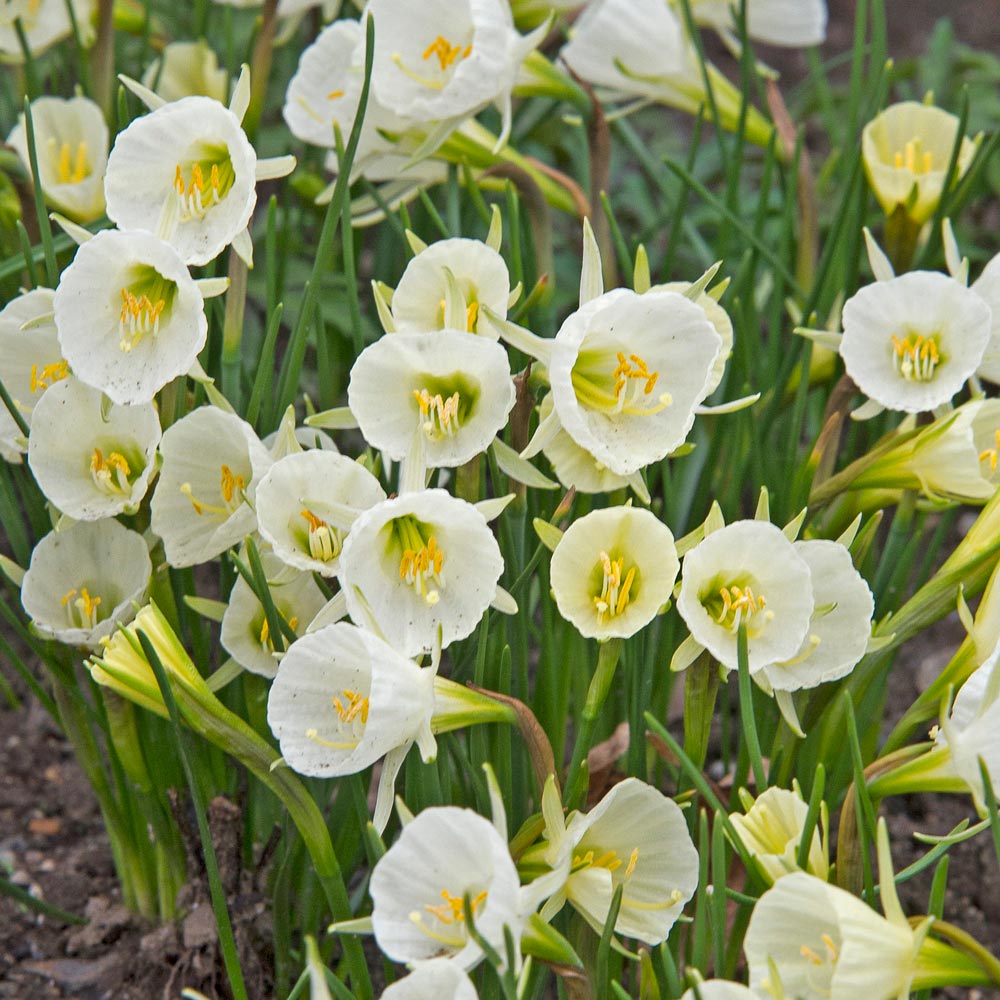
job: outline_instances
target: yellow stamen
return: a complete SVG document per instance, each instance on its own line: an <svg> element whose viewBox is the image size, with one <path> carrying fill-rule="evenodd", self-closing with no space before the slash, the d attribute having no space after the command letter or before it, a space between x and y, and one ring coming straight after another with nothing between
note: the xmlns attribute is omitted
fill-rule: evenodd
<svg viewBox="0 0 1000 1000"><path fill-rule="evenodd" d="M602 591L600 595L592 598L598 614L599 622L603 624L606 617L614 617L623 613L629 603L631 590L635 581L636 567L632 565L626 573L624 569L624 557L614 560L603 550L599 555L599 559L603 573Z"/></svg>
<svg viewBox="0 0 1000 1000"><path fill-rule="evenodd" d="M166 306L166 301L162 297L154 303L147 295L143 294L137 297L128 288L121 288L122 304L120 312L119 332L121 336L120 347L123 352L130 352L146 333L155 336L158 332L160 318Z"/></svg>
<svg viewBox="0 0 1000 1000"><path fill-rule="evenodd" d="M637 847L632 851L625 873L625 878L629 878L633 874L638 860L639 852Z"/></svg>
<svg viewBox="0 0 1000 1000"><path fill-rule="evenodd" d="M572 383L578 399L583 405L600 410L612 416L622 414L640 416L649 416L660 412L672 404L672 397L669 391L653 395L659 376L659 371L650 371L647 362L639 355L616 351L616 365L610 372L610 384L599 376L596 380L575 370L571 374Z"/></svg>
<svg viewBox="0 0 1000 1000"><path fill-rule="evenodd" d="M274 653L274 645L271 639L269 625L265 616L260 630L259 637L261 646L268 652ZM288 620L288 624L293 631L297 628L299 620L295 615Z"/></svg>
<svg viewBox="0 0 1000 1000"><path fill-rule="evenodd" d="M124 456L118 452L111 452L106 459L100 448L95 447L91 457L91 473L96 486L105 493L119 495L127 495L131 490L129 479L131 472L128 462Z"/></svg>
<svg viewBox="0 0 1000 1000"><path fill-rule="evenodd" d="M906 142L902 151L896 151L893 160L895 169L904 169L913 174L921 174L930 172L934 166L933 154L929 151L920 151L920 139L915 139Z"/></svg>
<svg viewBox="0 0 1000 1000"><path fill-rule="evenodd" d="M428 588L427 583L428 579L437 582L440 586L443 563L443 553L437 546L436 538L432 534L425 544L416 549L411 547L404 549L400 563L399 577L415 589L428 605L437 604L440 598L438 590Z"/></svg>
<svg viewBox="0 0 1000 1000"><path fill-rule="evenodd" d="M465 60L472 52L471 44L465 46L453 45L445 38L439 35L423 52L422 57L424 63L436 56L438 61L438 71L445 73L453 67L457 61ZM390 58L404 74L418 84L436 90L442 90L448 78L429 77L416 72L405 64L401 53L395 51Z"/></svg>
<svg viewBox="0 0 1000 1000"><path fill-rule="evenodd" d="M736 632L741 622L745 621L750 632L750 626L755 617L762 614L766 620L770 619L772 613L765 611L767 601L763 595L755 595L751 586L742 587L734 585L729 587L722 587L719 592L722 602L722 608L715 620L718 624L723 625L731 631Z"/></svg>
<svg viewBox="0 0 1000 1000"><path fill-rule="evenodd" d="M190 483L182 483L179 490L188 497L196 513L200 516L207 512L223 519L228 518L239 505L243 503L246 483L242 475L234 473L228 465L222 464L220 468L220 494L224 504L212 504L195 497Z"/></svg>
<svg viewBox="0 0 1000 1000"><path fill-rule="evenodd" d="M441 904L428 904L423 908L443 923L450 925L456 922L464 922L465 918L463 898L454 896L446 890L442 890L441 895L445 902ZM488 894L485 889L470 900L470 908L474 916L485 902Z"/></svg>
<svg viewBox="0 0 1000 1000"><path fill-rule="evenodd" d="M92 597L86 587L72 589L65 594L61 600L61 604L66 609L70 627L91 629L96 626L98 619L98 614L97 610L102 601L100 597Z"/></svg>
<svg viewBox="0 0 1000 1000"><path fill-rule="evenodd" d="M220 202L225 195L219 164L213 162L209 168L207 179L201 164L194 161L189 167L188 178L185 182L184 169L180 163L176 164L173 185L179 201L179 218L181 222L203 219L210 208Z"/></svg>
<svg viewBox="0 0 1000 1000"><path fill-rule="evenodd" d="M893 335L891 339L894 355L894 367L906 379L919 382L928 381L933 378L936 367L941 360L935 336L926 337L919 334L912 333L903 338Z"/></svg>
<svg viewBox="0 0 1000 1000"><path fill-rule="evenodd" d="M308 523L308 544L310 556L315 559L328 562L339 556L343 543L343 537L340 531L331 527L326 521L320 518L308 509L304 509L299 513Z"/></svg>
<svg viewBox="0 0 1000 1000"><path fill-rule="evenodd" d="M68 141L63 141L59 147L56 159L56 171L58 182L62 184L75 184L79 183L92 174L87 154L87 144L83 140L77 143L75 150Z"/></svg>
<svg viewBox="0 0 1000 1000"><path fill-rule="evenodd" d="M37 364L32 364L30 375L30 391L33 393L47 389L52 384L69 376L68 364L64 359L45 366L40 370Z"/></svg>
<svg viewBox="0 0 1000 1000"><path fill-rule="evenodd" d="M979 462L988 461L990 472L996 472L998 460L998 453L1000 453L1000 428L994 432L994 447L983 451L979 455Z"/></svg>
<svg viewBox="0 0 1000 1000"><path fill-rule="evenodd" d="M367 724L369 709L369 698L358 692L345 689L341 692L345 701L338 697L332 697L332 704L342 722L352 722L360 716L362 724Z"/></svg>
<svg viewBox="0 0 1000 1000"><path fill-rule="evenodd" d="M466 313L467 319L467 332L474 332L478 318L479 306L479 302L473 302L468 305Z"/></svg>
<svg viewBox="0 0 1000 1000"><path fill-rule="evenodd" d="M327 99L332 100L337 99L344 96L345 91L341 89L331 91L327 95Z"/></svg>
<svg viewBox="0 0 1000 1000"><path fill-rule="evenodd" d="M460 402L460 393L456 391L445 400L440 393L433 395L425 388L420 390L413 390L413 395L417 402L421 415L423 432L432 440L438 440L443 437L454 435L460 428L459 408Z"/></svg>

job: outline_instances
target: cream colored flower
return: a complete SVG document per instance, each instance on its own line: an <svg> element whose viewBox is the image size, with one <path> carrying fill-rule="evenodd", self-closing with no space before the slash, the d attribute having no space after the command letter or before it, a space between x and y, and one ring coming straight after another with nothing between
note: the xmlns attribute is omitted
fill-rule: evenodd
<svg viewBox="0 0 1000 1000"><path fill-rule="evenodd" d="M217 55L203 38L195 42L177 41L167 44L158 58L151 62L142 77L142 83L167 102L175 101L188 96L207 96L223 104L226 100L229 81L227 71L218 65Z"/></svg>

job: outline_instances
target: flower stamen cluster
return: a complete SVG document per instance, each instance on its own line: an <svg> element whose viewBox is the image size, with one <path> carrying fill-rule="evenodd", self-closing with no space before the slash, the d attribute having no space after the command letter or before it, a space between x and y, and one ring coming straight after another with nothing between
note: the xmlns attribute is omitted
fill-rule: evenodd
<svg viewBox="0 0 1000 1000"><path fill-rule="evenodd" d="M102 601L101 597L92 597L86 587L70 589L63 597L61 603L66 610L69 623L72 628L93 629L98 623L98 608Z"/></svg>
<svg viewBox="0 0 1000 1000"><path fill-rule="evenodd" d="M602 551L599 558L602 566L603 574L602 590L600 595L593 598L599 621L602 625L606 617L614 617L623 613L629 602L631 589L636 575L636 566L630 567L623 579L624 557L612 560L607 552Z"/></svg>
<svg viewBox="0 0 1000 1000"><path fill-rule="evenodd" d="M81 141L77 144L75 154L69 141L63 141L58 147L55 140L51 138L49 146L52 159L55 164L58 182L62 184L77 184L89 176L92 172L88 157L87 145L85 141Z"/></svg>
<svg viewBox="0 0 1000 1000"><path fill-rule="evenodd" d="M211 208L221 202L232 186L235 177L228 154L222 162L206 162L204 167L197 161L191 164L188 170L188 180L185 182L185 170L179 162L176 166L173 184L177 196L179 212L178 217L180 222L203 219Z"/></svg>
<svg viewBox="0 0 1000 1000"><path fill-rule="evenodd" d="M68 364L64 359L54 363L43 366L40 371L37 364L32 364L30 375L30 390L33 394L47 389L54 383L68 377L69 373Z"/></svg>
<svg viewBox="0 0 1000 1000"><path fill-rule="evenodd" d="M180 490L190 501L196 513L201 516L208 512L225 520L232 514L233 510L243 502L246 485L244 477L240 474L235 474L226 463L220 466L220 493L225 505L208 503L195 497L190 483L181 483Z"/></svg>
<svg viewBox="0 0 1000 1000"><path fill-rule="evenodd" d="M941 359L936 337L912 333L903 338L893 335L891 339L894 353L894 367L906 379L917 381L928 381L933 378L935 369Z"/></svg>
<svg viewBox="0 0 1000 1000"><path fill-rule="evenodd" d="M418 525L412 518L403 518L396 520L396 527L400 534L404 548L399 566L399 577L412 587L421 598L430 606L436 605L441 598L438 589L428 589L428 578L439 586L443 585L442 571L444 554L437 544L436 537L432 534L425 542Z"/></svg>
<svg viewBox="0 0 1000 1000"><path fill-rule="evenodd" d="M145 294L136 295L126 288L121 288L122 304L119 319L120 347L123 352L130 352L145 334L151 334L155 337L159 330L160 318L166 306L166 299L160 298L154 302Z"/></svg>
<svg viewBox="0 0 1000 1000"><path fill-rule="evenodd" d="M456 434L460 428L459 408L461 400L461 393L456 391L446 399L439 393L432 396L427 388L413 391L413 396L417 401L422 419L422 428L429 438L436 440Z"/></svg>
<svg viewBox="0 0 1000 1000"><path fill-rule="evenodd" d="M119 452L113 451L105 458L100 448L95 447L91 459L91 472L94 483L103 492L109 495L128 495L131 491L131 484L129 478L132 473L127 459Z"/></svg>
<svg viewBox="0 0 1000 1000"><path fill-rule="evenodd" d="M309 553L312 558L328 562L338 557L343 547L343 533L335 528L331 528L328 522L319 517L308 509L304 509L299 513L309 523L308 540Z"/></svg>

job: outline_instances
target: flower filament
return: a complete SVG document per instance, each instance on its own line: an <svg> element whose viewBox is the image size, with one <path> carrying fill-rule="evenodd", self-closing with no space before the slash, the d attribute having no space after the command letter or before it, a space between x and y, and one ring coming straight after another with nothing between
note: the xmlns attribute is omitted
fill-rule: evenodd
<svg viewBox="0 0 1000 1000"><path fill-rule="evenodd" d="M410 585L429 607L437 604L440 599L439 587L443 586L444 580L442 573L444 554L437 544L435 535L429 532L425 539L424 529L412 516L396 518L394 524L403 547L399 567L399 578Z"/></svg>
<svg viewBox="0 0 1000 1000"><path fill-rule="evenodd" d="M184 164L176 163L173 185L178 203L178 218L181 223L203 219L211 208L224 199L235 181L235 174L230 156L225 145L207 150L209 157Z"/></svg>
<svg viewBox="0 0 1000 1000"><path fill-rule="evenodd" d="M443 35L439 35L426 48L422 54L422 60L426 63L436 56L440 73L446 73L453 68L455 64L467 58L473 52L471 43L465 46L451 44ZM435 90L443 90L447 80L426 76L406 66L401 53L394 52L391 59L405 75L417 83Z"/></svg>
<svg viewBox="0 0 1000 1000"><path fill-rule="evenodd" d="M161 298L153 302L145 293L137 296L126 288L121 288L122 304L119 318L120 348L126 353L132 350L145 334L157 335L160 319L166 305L165 299Z"/></svg>
<svg viewBox="0 0 1000 1000"><path fill-rule="evenodd" d="M69 623L71 628L92 629L98 624L98 608L102 601L100 597L92 597L86 587L72 589L65 594L61 600L61 604L66 610Z"/></svg>
<svg viewBox="0 0 1000 1000"><path fill-rule="evenodd" d="M894 153L893 164L896 169L904 169L912 174L921 174L930 172L933 168L933 154L929 151L920 151L920 139L916 138L906 142L902 150Z"/></svg>
<svg viewBox="0 0 1000 1000"><path fill-rule="evenodd" d="M629 602L636 574L636 567L632 566L624 573L624 557L612 560L608 553L601 551L599 557L603 575L601 595L592 597L599 621L603 624L606 618L612 618L622 614Z"/></svg>
<svg viewBox="0 0 1000 1000"><path fill-rule="evenodd" d="M919 382L928 381L933 378L936 366L941 361L936 338L912 333L903 338L891 336L894 355L894 367L905 379Z"/></svg>
<svg viewBox="0 0 1000 1000"><path fill-rule="evenodd" d="M32 364L30 375L30 391L33 393L47 389L55 382L69 377L68 364L64 359L44 366L40 370L37 364Z"/></svg>
<svg viewBox="0 0 1000 1000"><path fill-rule="evenodd" d="M343 535L337 528L332 528L327 522L316 515L310 509L303 509L299 514L308 522L308 543L309 553L312 558L326 562L332 561L340 554L343 544Z"/></svg>
<svg viewBox="0 0 1000 1000"><path fill-rule="evenodd" d="M353 750L359 743L368 718L370 706L369 697L362 692L343 689L340 696L334 696L331 701L340 723L338 731L347 726L348 732L342 734L350 738L337 741L332 741L321 738L315 728L308 729L305 734L307 738L325 747L337 750Z"/></svg>
<svg viewBox="0 0 1000 1000"><path fill-rule="evenodd" d="M459 408L462 395L457 391L445 399L440 392L432 396L427 388L412 391L417 402L421 417L421 426L425 434L432 440L439 440L444 437L456 434L460 428Z"/></svg>
<svg viewBox="0 0 1000 1000"><path fill-rule="evenodd" d="M572 383L578 399L583 405L602 411L609 415L651 416L671 406L672 396L667 392L653 395L659 375L659 371L650 371L646 360L634 353L626 355L622 350L615 353L616 364L610 374L610 387L607 376L586 374L578 362L571 374Z"/></svg>
<svg viewBox="0 0 1000 1000"><path fill-rule="evenodd" d="M446 890L441 890L441 896L444 902L440 904L425 904L424 911L437 921L437 926L433 926L420 911L412 911L409 916L411 921L426 935L449 949L461 949L466 942L464 897L453 895ZM483 890L474 896L469 895L469 907L474 917L485 903L488 895L488 890ZM440 928L443 928L454 928L450 934Z"/></svg>
<svg viewBox="0 0 1000 1000"><path fill-rule="evenodd" d="M55 139L50 139L48 145L52 161L55 165L55 170L58 183L63 184L77 184L87 178L92 172L87 153L87 145L85 141L78 141L75 150L67 140L58 145Z"/></svg>
<svg viewBox="0 0 1000 1000"><path fill-rule="evenodd" d="M220 496L223 504L211 504L195 497L190 483L183 483L180 487L180 491L187 496L198 515L202 516L207 512L224 520L228 518L239 505L244 502L244 492L246 488L246 483L243 476L233 472L228 465L224 464L220 466Z"/></svg>
<svg viewBox="0 0 1000 1000"><path fill-rule="evenodd" d="M979 454L979 463L988 462L990 472L996 472L998 460L998 451L1000 451L1000 428L994 432L994 447L986 449Z"/></svg>
<svg viewBox="0 0 1000 1000"><path fill-rule="evenodd" d="M752 635L758 633L765 623L773 618L773 612L766 610L767 601L763 595L755 595L752 588L749 584L744 587L735 584L728 587L724 586L718 591L719 609L718 614L714 616L716 623L722 625L733 633L737 632L741 623L746 623L748 634Z"/></svg>
<svg viewBox="0 0 1000 1000"><path fill-rule="evenodd" d="M265 615L260 629L259 638L261 646L264 652L273 654L275 651L274 643L271 637L268 621ZM287 623L292 630L297 629L299 619L294 616L287 619Z"/></svg>
<svg viewBox="0 0 1000 1000"><path fill-rule="evenodd" d="M121 453L114 451L105 456L99 447L95 447L92 454L90 463L92 479L99 490L106 494L124 496L131 492L131 485L129 478L132 473L128 461Z"/></svg>

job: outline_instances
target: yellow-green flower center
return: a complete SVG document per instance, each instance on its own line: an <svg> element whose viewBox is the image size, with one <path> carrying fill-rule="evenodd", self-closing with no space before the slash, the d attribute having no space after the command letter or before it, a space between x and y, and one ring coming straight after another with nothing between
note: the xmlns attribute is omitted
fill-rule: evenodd
<svg viewBox="0 0 1000 1000"><path fill-rule="evenodd" d="M421 85L436 90L442 90L450 78L450 71L459 63L468 57L472 51L471 43L464 46L453 43L443 36L439 34L425 49L422 54L422 60L433 73L435 68L431 61L436 58L438 64L436 68L442 76L430 76L407 66L400 51L393 53L391 58L395 64L408 78Z"/></svg>
<svg viewBox="0 0 1000 1000"><path fill-rule="evenodd" d="M343 546L344 533L330 525L307 508L300 512L301 517L305 519L308 525L307 543L310 556L315 559L328 562L339 556Z"/></svg>
<svg viewBox="0 0 1000 1000"><path fill-rule="evenodd" d="M633 565L626 570L624 557L613 559L606 551L600 551L598 565L602 578L601 593L592 598L601 625L607 619L622 615L633 596L633 588L636 580L637 568Z"/></svg>
<svg viewBox="0 0 1000 1000"><path fill-rule="evenodd" d="M81 140L74 146L67 141L60 143L54 138L49 138L47 145L49 154L58 184L77 184L91 175L92 171L88 156L87 143Z"/></svg>
<svg viewBox="0 0 1000 1000"><path fill-rule="evenodd" d="M660 412L672 404L671 393L654 393L660 372L649 369L647 361L636 353L615 352L612 366L607 349L581 350L571 373L571 380L578 400L583 406L612 415L649 416Z"/></svg>
<svg viewBox="0 0 1000 1000"><path fill-rule="evenodd" d="M432 526L423 523L412 515L406 515L392 520L390 528L392 541L400 555L398 567L399 578L409 586L431 607L440 601L439 589L444 585L443 567L445 553L439 546Z"/></svg>
<svg viewBox="0 0 1000 1000"><path fill-rule="evenodd" d="M100 447L95 447L90 457L90 471L94 483L100 491L110 496L127 496L131 491L134 476L133 469L125 455L119 451L110 451L106 456Z"/></svg>
<svg viewBox="0 0 1000 1000"><path fill-rule="evenodd" d="M161 275L151 265L137 265L130 270L126 284L120 289L119 322L120 349L129 353L145 335L157 336L160 323L166 319L177 292L177 284Z"/></svg>
<svg viewBox="0 0 1000 1000"><path fill-rule="evenodd" d="M917 137L906 142L902 149L895 152L893 158L893 166L897 169L904 169L914 175L927 173L934 169L934 158L931 151L922 149L921 139Z"/></svg>
<svg viewBox="0 0 1000 1000"><path fill-rule="evenodd" d="M905 379L918 382L930 381L934 376L936 368L942 360L937 335L926 336L915 333L910 333L903 337L893 335L891 339L893 354L893 363L896 370Z"/></svg>
<svg viewBox="0 0 1000 1000"><path fill-rule="evenodd" d="M224 199L234 184L235 172L228 148L222 144L202 144L195 149L190 157L176 164L173 185L178 202L178 218L180 222L203 219L209 210Z"/></svg>

